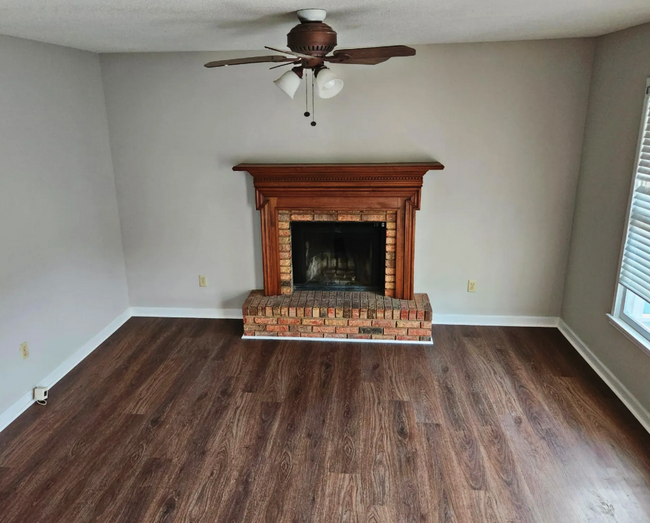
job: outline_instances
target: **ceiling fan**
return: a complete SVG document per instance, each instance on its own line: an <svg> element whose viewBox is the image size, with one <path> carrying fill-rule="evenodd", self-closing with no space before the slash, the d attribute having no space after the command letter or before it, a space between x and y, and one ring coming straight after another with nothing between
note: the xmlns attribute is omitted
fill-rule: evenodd
<svg viewBox="0 0 650 523"><path fill-rule="evenodd" d="M315 90L320 98L330 98L337 95L343 89L343 81L334 74L324 63L333 64L376 65L394 57L413 56L417 52L413 48L402 45L338 50L333 51L337 44L337 33L328 25L324 23L327 12L322 9L303 9L296 12L299 22L287 35L287 45L290 50L284 50L266 46L266 48L284 55L273 55L215 61L205 64L205 68L213 68L256 63L281 63L270 69L290 65L295 65L274 82L280 89L293 99L306 72L312 70L312 114L314 93ZM305 116L311 115L307 109ZM316 122L312 120L311 125L315 126Z"/></svg>

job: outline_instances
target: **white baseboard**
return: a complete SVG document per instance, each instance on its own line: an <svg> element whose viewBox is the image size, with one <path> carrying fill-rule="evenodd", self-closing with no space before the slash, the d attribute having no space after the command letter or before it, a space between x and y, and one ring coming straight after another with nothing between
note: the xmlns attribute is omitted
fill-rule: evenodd
<svg viewBox="0 0 650 523"><path fill-rule="evenodd" d="M567 324L561 318L558 325L558 329L592 368L618 397L649 433L650 431L650 414L632 394L609 369L587 346Z"/></svg>
<svg viewBox="0 0 650 523"><path fill-rule="evenodd" d="M468 315L446 314L439 314L433 313L433 323L443 325L460 325L483 326L531 327L558 327L559 317L535 316L518 316L484 315Z"/></svg>
<svg viewBox="0 0 650 523"><path fill-rule="evenodd" d="M433 314L433 323L445 325L505 326L522 327L558 327L559 317L536 316L513 316L479 315ZM132 307L132 316L149 317L194 318L233 319L242 319L242 309L194 308L139 307Z"/></svg>
<svg viewBox="0 0 650 523"><path fill-rule="evenodd" d="M178 318L195 318L218 319L243 319L242 309L193 308L178 308L156 307L131 307L131 316L138 317L155 317Z"/></svg>
<svg viewBox="0 0 650 523"><path fill-rule="evenodd" d="M249 336L243 335L241 339L252 340L272 340L276 341L293 340L303 341L324 342L335 342L358 343L372 343L393 344L434 345L433 341L394 340L364 339L334 338L290 337L258 336Z"/></svg>
<svg viewBox="0 0 650 523"><path fill-rule="evenodd" d="M96 335L87 342L42 380L37 384L40 386L50 388L55 384L98 347L125 323L132 315L130 309L127 309ZM0 414L0 431L2 431L30 406L36 401L33 398L33 393L31 390L27 392L5 411Z"/></svg>

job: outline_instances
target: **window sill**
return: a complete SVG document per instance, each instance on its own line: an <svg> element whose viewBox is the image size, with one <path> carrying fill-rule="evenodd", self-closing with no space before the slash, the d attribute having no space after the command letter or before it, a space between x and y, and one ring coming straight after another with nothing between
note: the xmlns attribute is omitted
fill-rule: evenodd
<svg viewBox="0 0 650 523"><path fill-rule="evenodd" d="M650 357L650 341L644 337L620 318L616 317L611 314L606 314L611 324L631 341L647 356Z"/></svg>

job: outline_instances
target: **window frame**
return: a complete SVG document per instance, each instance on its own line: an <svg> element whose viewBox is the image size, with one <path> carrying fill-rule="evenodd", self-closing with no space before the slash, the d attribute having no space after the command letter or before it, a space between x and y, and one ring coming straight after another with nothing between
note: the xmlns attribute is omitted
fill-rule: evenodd
<svg viewBox="0 0 650 523"><path fill-rule="evenodd" d="M646 81L643 105L640 122L633 174L630 186L630 190L625 218L625 226L622 238L616 277L616 285L612 310L611 314L606 314L611 323L646 352L650 357L650 330L642 325L634 318L625 313L625 304L628 293L635 294L619 283L621 269L630 222L630 215L633 197L636 186L637 173L641 156L643 137L646 123L645 119L650 103L650 77Z"/></svg>

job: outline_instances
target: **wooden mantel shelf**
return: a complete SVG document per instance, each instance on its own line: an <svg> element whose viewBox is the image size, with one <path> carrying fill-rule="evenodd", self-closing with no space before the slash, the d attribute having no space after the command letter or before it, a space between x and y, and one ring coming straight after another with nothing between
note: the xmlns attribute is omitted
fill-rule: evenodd
<svg viewBox="0 0 650 523"><path fill-rule="evenodd" d="M285 174L289 171L296 174L307 174L326 173L331 174L342 173L356 175L398 174L403 173L421 172L425 173L430 170L441 170L445 168L441 163L433 161L432 162L380 163L375 163L307 164L303 163L299 164L265 164L245 163L239 164L233 167L233 171L246 171L254 175L259 173L274 174Z"/></svg>
<svg viewBox="0 0 650 523"><path fill-rule="evenodd" d="M397 212L396 231L395 281L394 298L412 299L415 243L415 211L419 210L423 177L430 170L441 170L445 167L437 161L412 163L280 164L240 164L233 167L233 171L247 171L253 176L256 195L256 206L261 213L264 275L264 291L267 296L281 294L282 281L278 217L280 211L315 210L320 211L368 211L377 210Z"/></svg>

